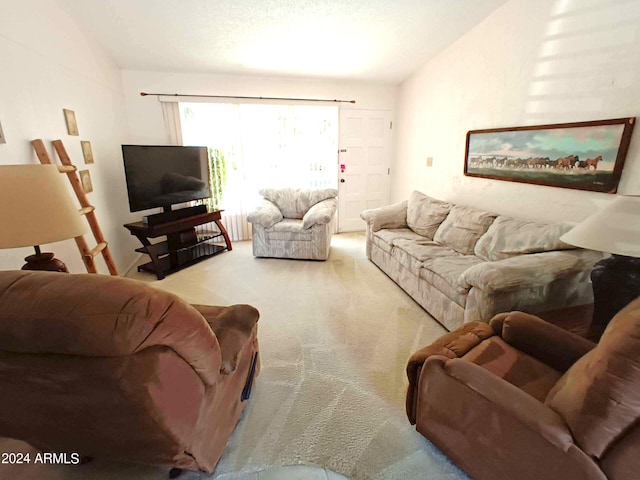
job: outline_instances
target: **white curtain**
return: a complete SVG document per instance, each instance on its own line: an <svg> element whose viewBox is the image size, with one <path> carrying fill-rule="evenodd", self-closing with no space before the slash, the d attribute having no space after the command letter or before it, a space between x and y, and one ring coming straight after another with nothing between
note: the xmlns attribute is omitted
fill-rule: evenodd
<svg viewBox="0 0 640 480"><path fill-rule="evenodd" d="M246 220L246 215L260 203L259 189L270 187L317 188L337 188L338 108L330 106L251 104L192 103L179 103L180 121L184 145L205 145L219 150L224 154L227 167L227 179L222 200L223 220L232 240L246 240L251 238L251 226Z"/></svg>
<svg viewBox="0 0 640 480"><path fill-rule="evenodd" d="M183 145L183 141L180 117L180 110L178 102L164 102L160 101L163 115L163 119L169 145Z"/></svg>

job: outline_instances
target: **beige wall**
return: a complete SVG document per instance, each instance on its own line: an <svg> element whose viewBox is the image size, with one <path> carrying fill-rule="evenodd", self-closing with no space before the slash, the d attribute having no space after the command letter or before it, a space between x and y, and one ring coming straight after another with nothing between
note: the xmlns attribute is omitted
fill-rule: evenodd
<svg viewBox="0 0 640 480"><path fill-rule="evenodd" d="M466 131L475 129L581 121L636 116L640 114L640 1L614 2L602 0L512 0L410 77L400 87L397 118L397 154L392 182L392 201L403 199L415 188L434 196L503 213L535 219L576 222L612 199L612 195L467 177L463 175ZM619 193L640 194L640 129L636 128L620 183ZM433 157L433 167L425 167L426 157Z"/></svg>
<svg viewBox="0 0 640 480"><path fill-rule="evenodd" d="M81 169L89 169L95 191L87 196L96 207L98 217L113 254L120 268L126 267L133 258L133 239L122 226L127 217L126 193L122 182L120 146L124 131L125 113L120 71L105 53L87 37L73 21L52 0L22 0L4 8L0 17L0 120L7 140L7 144L0 144L0 165L38 163L30 143L33 139L42 138L53 156L50 140L62 139L74 163ZM43 247L43 251L52 251L75 273L83 273L85 269L73 239ZM32 248L0 250L0 269L18 269L24 264L23 257L34 253ZM62 108L75 110L80 136L71 136L67 134ZM81 139L91 141L95 161L93 165L84 165L80 144ZM104 263L100 257L96 262L101 273L108 273Z"/></svg>

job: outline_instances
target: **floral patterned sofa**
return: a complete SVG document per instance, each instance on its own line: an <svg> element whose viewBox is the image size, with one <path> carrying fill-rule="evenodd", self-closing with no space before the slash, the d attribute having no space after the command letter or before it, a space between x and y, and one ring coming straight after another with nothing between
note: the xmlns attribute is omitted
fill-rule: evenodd
<svg viewBox="0 0 640 480"><path fill-rule="evenodd" d="M472 321L488 321L497 313L514 310L531 313L593 302L590 273L595 262L603 258L602 253L576 248L563 242L558 238L569 230L570 226L559 224L547 224L521 220L465 206L446 203L414 190L407 201L361 212L361 217L367 222L366 255L374 263L447 329L452 331L464 323Z"/></svg>
<svg viewBox="0 0 640 480"><path fill-rule="evenodd" d="M252 239L253 255L257 257L266 257L319 260L326 260L329 254L331 238L334 228L335 215L337 208L337 189L302 189L283 188L279 189L264 189L259 192L265 199L259 209L250 213L247 217L248 222L252 223Z"/></svg>

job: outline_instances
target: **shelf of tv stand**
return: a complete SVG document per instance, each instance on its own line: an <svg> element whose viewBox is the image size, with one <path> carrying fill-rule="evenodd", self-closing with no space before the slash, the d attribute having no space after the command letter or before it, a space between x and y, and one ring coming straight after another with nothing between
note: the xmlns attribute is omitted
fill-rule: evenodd
<svg viewBox="0 0 640 480"><path fill-rule="evenodd" d="M142 265L138 266L138 271L154 272L159 280L170 274L218 254L233 249L225 228L220 221L222 211L214 211L209 213L198 214L177 220L155 225L151 225L141 222L136 222L124 225L130 232L140 240L143 246L134 250L149 255L151 261ZM219 231L209 232L196 232L196 227L207 223L215 223ZM166 236L168 240L153 243L148 239Z"/></svg>
<svg viewBox="0 0 640 480"><path fill-rule="evenodd" d="M202 245L216 245L210 241L224 236L221 232L217 234L203 236L199 234L196 243L186 245L182 247L171 250L168 241L163 241L152 244L158 256L166 255L173 252L176 253L193 249ZM142 246L134 250L140 253L148 254L148 247ZM226 247L219 246L222 248L226 251Z"/></svg>
<svg viewBox="0 0 640 480"><path fill-rule="evenodd" d="M167 275L175 272L218 254L222 253L227 250L226 246L219 245L208 243L202 243L193 247L185 248L178 252L178 257L182 251L185 255L179 261L178 265L172 265L172 261L167 252L164 257L159 255L159 264L163 273L163 278ZM138 266L138 271L144 271L157 274L157 264L152 261ZM188 255L195 250L195 255L191 256ZM138 251L143 249L135 249Z"/></svg>

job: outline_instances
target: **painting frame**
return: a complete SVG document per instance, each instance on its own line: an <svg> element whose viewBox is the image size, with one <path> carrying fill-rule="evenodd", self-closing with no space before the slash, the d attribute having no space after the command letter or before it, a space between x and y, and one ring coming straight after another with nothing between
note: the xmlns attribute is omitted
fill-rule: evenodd
<svg viewBox="0 0 640 480"><path fill-rule="evenodd" d="M631 139L636 117L592 121L474 130L467 131L464 165L465 176L599 192L616 194Z"/></svg>

